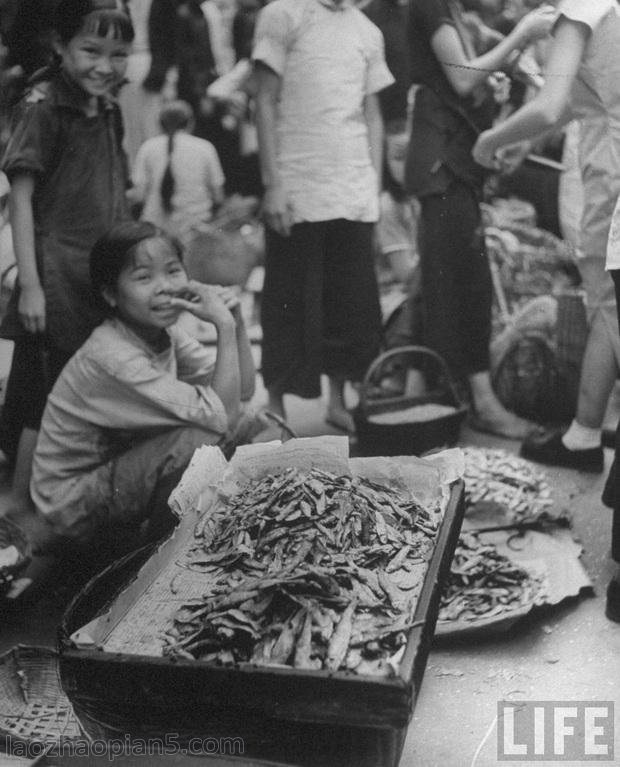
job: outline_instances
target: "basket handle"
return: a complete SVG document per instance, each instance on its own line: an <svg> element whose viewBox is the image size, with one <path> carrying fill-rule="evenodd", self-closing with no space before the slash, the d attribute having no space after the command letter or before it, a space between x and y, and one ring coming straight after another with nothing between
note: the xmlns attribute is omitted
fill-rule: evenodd
<svg viewBox="0 0 620 767"><path fill-rule="evenodd" d="M443 357L433 350L427 347L419 345L406 345L392 348L382 353L375 358L368 368L361 385L359 395L361 408L365 410L368 400L368 388L373 377L385 364L391 358L400 356L416 354L424 355L432 359L444 375L451 392L456 402L461 402L459 397L447 364Z"/></svg>
<svg viewBox="0 0 620 767"><path fill-rule="evenodd" d="M275 413L267 409L263 409L262 413L265 417L274 422L280 427L283 433L287 435L287 439L292 439L299 438L297 434L289 425L286 420L281 417Z"/></svg>

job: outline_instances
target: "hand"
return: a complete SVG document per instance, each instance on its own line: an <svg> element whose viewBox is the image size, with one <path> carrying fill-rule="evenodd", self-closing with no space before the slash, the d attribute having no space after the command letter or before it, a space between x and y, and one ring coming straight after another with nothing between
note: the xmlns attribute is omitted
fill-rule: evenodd
<svg viewBox="0 0 620 767"><path fill-rule="evenodd" d="M473 158L481 166L492 169L497 169L498 165L495 157L497 149L495 143L491 140L492 130L481 133L472 151Z"/></svg>
<svg viewBox="0 0 620 767"><path fill-rule="evenodd" d="M45 332L45 325L46 305L45 296L40 284L30 286L22 287L18 303L18 311L19 317L26 330L31 333Z"/></svg>
<svg viewBox="0 0 620 767"><path fill-rule="evenodd" d="M246 94L241 91L236 91L228 95L229 96L226 101L227 112L240 121L246 113L248 99Z"/></svg>
<svg viewBox="0 0 620 767"><path fill-rule="evenodd" d="M235 321L231 312L220 295L221 287L190 280L182 295L178 295L171 298L171 305L189 312L200 319L211 322L220 330L226 326L235 327Z"/></svg>
<svg viewBox="0 0 620 767"><path fill-rule="evenodd" d="M266 189L262 205L262 210L265 221L269 227L281 235L286 237L290 235L292 224L292 214L291 207L281 186L271 186Z"/></svg>
<svg viewBox="0 0 620 767"><path fill-rule="evenodd" d="M555 8L551 5L543 5L529 13L520 20L516 27L516 31L524 45L532 42L545 37L550 34L556 22L558 14Z"/></svg>
<svg viewBox="0 0 620 767"><path fill-rule="evenodd" d="M503 105L509 101L511 92L511 80L506 74L500 71L496 71L487 78L487 83L492 92L495 103L499 105Z"/></svg>
<svg viewBox="0 0 620 767"><path fill-rule="evenodd" d="M239 288L236 286L218 286L213 286L218 290L220 298L222 299L226 307L231 313L237 325L243 323L243 316L241 310L241 304L239 292Z"/></svg>
<svg viewBox="0 0 620 767"><path fill-rule="evenodd" d="M531 145L529 141L523 141L515 144L509 145L499 150L496 154L496 163L502 173L509 175L516 171L531 150Z"/></svg>

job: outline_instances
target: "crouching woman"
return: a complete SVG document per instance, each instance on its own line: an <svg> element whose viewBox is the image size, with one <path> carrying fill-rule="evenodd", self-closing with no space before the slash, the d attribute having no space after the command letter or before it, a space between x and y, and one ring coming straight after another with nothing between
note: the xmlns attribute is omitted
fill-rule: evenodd
<svg viewBox="0 0 620 767"><path fill-rule="evenodd" d="M127 222L118 225L96 243L91 255L90 270L93 289L106 303L110 314L67 364L49 396L34 457L31 493L39 518L45 521L38 537L42 550L59 541L92 547L93 542L126 548L149 523L157 529L159 521L152 518L163 487L169 493L198 446L223 444L237 425L243 403L254 393L254 365L238 302L231 290L188 281L178 244L149 222ZM214 324L217 331L216 355L174 325L182 310Z"/></svg>

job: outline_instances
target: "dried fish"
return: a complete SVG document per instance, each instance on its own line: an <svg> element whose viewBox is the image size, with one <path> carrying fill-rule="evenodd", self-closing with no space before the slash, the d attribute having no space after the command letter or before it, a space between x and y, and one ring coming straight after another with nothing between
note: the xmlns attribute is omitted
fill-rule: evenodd
<svg viewBox="0 0 620 767"><path fill-rule="evenodd" d="M312 616L311 612L307 611L304 616L304 620L300 634L295 648L294 665L297 668L313 668L311 657L312 649Z"/></svg>
<svg viewBox="0 0 620 767"><path fill-rule="evenodd" d="M546 473L533 463L504 450L467 447L463 449L465 457L465 496L466 512L474 509L479 503L495 503L507 510L511 522L569 522L569 515L567 511L553 509L554 503Z"/></svg>
<svg viewBox="0 0 620 767"><path fill-rule="evenodd" d="M295 645L295 641L301 620L303 619L304 611L299 611L287 621L273 647L271 654L271 658L272 662L280 664L287 664Z"/></svg>
<svg viewBox="0 0 620 767"><path fill-rule="evenodd" d="M474 621L484 619L540 602L543 598L545 591L545 580L520 567L498 552L494 545L483 543L475 533L461 534L455 553L448 584L442 596L439 617L439 621Z"/></svg>
<svg viewBox="0 0 620 767"><path fill-rule="evenodd" d="M204 662L220 664L249 662L264 665L294 665L299 668L355 669L356 673L392 674L389 660L406 640L406 631L412 624L414 598L425 570L423 565L431 555L441 516L433 510L423 509L402 492L358 477L338 476L319 470L303 471L293 468L255 481L216 507L196 527L193 547L186 553L183 566L211 573L212 581L202 600L181 606L164 638L164 655L186 658L188 653ZM388 573L397 573L397 584Z"/></svg>
<svg viewBox="0 0 620 767"><path fill-rule="evenodd" d="M353 624L353 617L356 606L356 601L352 600L344 611L329 642L327 652L327 657L325 663L326 668L330 670L337 670L343 662L346 656L351 636Z"/></svg>

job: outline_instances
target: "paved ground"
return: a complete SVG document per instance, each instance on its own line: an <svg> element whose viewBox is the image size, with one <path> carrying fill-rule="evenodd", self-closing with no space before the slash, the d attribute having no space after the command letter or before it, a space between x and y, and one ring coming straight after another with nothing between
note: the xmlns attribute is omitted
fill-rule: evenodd
<svg viewBox="0 0 620 767"><path fill-rule="evenodd" d="M549 478L558 502L571 510L574 518L574 532L584 546L583 561L594 584L594 592L551 609L540 611L512 629L510 633L457 644L436 641L431 652L401 761L401 767L483 767L497 764L495 716L498 701L503 699L540 700L614 700L616 704L616 730L620 737L620 626L607 621L604 615L604 592L611 570L609 553L610 511L601 504L600 495L605 476L582 475L568 470L549 470ZM20 616L0 617L0 653L16 643L54 645L56 626L60 612L59 605L41 602ZM291 425L303 436L332 432L323 422L324 401L304 402L291 397L288 401ZM478 434L464 429L461 443L504 448L517 451L518 445ZM503 765L539 764L543 767L554 762L535 762L526 760ZM7 480L5 476L0 495L0 505L6 496ZM620 765L620 740L618 736L616 763ZM611 452L607 451L607 467L611 461ZM608 765L610 761L588 763ZM563 762L574 765L582 762Z"/></svg>

